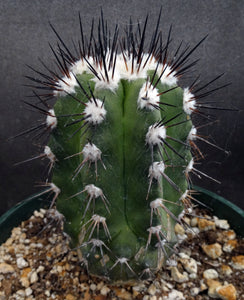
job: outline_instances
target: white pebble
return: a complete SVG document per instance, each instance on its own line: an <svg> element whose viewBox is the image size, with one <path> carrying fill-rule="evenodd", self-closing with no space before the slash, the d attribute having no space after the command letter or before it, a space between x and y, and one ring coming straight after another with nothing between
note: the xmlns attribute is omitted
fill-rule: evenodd
<svg viewBox="0 0 244 300"><path fill-rule="evenodd" d="M19 257L17 260L17 267L20 269L24 268L28 266L28 262L22 257Z"/></svg>
<svg viewBox="0 0 244 300"><path fill-rule="evenodd" d="M102 294L100 295L106 296L110 291L110 290L107 286L103 286L100 292Z"/></svg>
<svg viewBox="0 0 244 300"><path fill-rule="evenodd" d="M25 291L20 289L20 290L17 291L16 294L24 298L25 296ZM1 298L0 297L0 299L1 299Z"/></svg>
<svg viewBox="0 0 244 300"><path fill-rule="evenodd" d="M189 276L189 278L194 279L198 278L197 277L197 274L195 273L190 273Z"/></svg>
<svg viewBox="0 0 244 300"><path fill-rule="evenodd" d="M203 272L203 277L206 279L214 279L218 278L218 272L214 269L208 269Z"/></svg>
<svg viewBox="0 0 244 300"><path fill-rule="evenodd" d="M180 235L182 234L177 234L178 242L180 243L186 239L187 239L187 235L186 234Z"/></svg>
<svg viewBox="0 0 244 300"><path fill-rule="evenodd" d="M39 266L36 271L37 273L42 272L43 272L45 268L43 267L45 266Z"/></svg>
<svg viewBox="0 0 244 300"><path fill-rule="evenodd" d="M198 219L195 217L191 219L191 223L189 224L193 227L196 227L198 223Z"/></svg>
<svg viewBox="0 0 244 300"><path fill-rule="evenodd" d="M27 297L31 295L32 293L32 289L29 287L25 289L25 294Z"/></svg>
<svg viewBox="0 0 244 300"><path fill-rule="evenodd" d="M191 289L190 292L192 296L195 296L199 294L200 290L199 288L195 287Z"/></svg>
<svg viewBox="0 0 244 300"><path fill-rule="evenodd" d="M148 290L148 293L153 296L154 294L155 296L156 290L156 286L153 284L151 284Z"/></svg>
<svg viewBox="0 0 244 300"><path fill-rule="evenodd" d="M97 287L96 284L91 284L90 287L91 290L94 291L95 291Z"/></svg>
<svg viewBox="0 0 244 300"><path fill-rule="evenodd" d="M216 227L221 228L219 229L224 229L226 230L230 228L230 226L227 220L215 219L215 223Z"/></svg>
<svg viewBox="0 0 244 300"><path fill-rule="evenodd" d="M183 294L181 294L183 293L179 291L174 289L175 290L171 290L173 291L169 293L168 296L164 296L163 299L164 300L185 300L185 298Z"/></svg>
<svg viewBox="0 0 244 300"><path fill-rule="evenodd" d="M36 271L35 271L31 274L30 281L32 283L34 283L38 281L38 276Z"/></svg>
<svg viewBox="0 0 244 300"><path fill-rule="evenodd" d="M188 274L186 272L180 273L177 267L172 267L171 270L171 276L173 279L175 281L179 283L181 283L185 282L189 280Z"/></svg>
<svg viewBox="0 0 244 300"><path fill-rule="evenodd" d="M182 258L190 259L189 255L185 254L187 253L181 252L180 251L179 256Z"/></svg>

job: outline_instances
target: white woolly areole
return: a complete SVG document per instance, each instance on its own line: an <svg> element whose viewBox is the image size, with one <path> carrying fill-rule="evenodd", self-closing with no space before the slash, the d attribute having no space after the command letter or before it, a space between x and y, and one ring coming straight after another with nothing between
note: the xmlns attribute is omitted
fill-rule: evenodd
<svg viewBox="0 0 244 300"><path fill-rule="evenodd" d="M92 239L87 243L84 244L92 243L94 247L95 246L96 247L105 246L104 242L102 240L96 239L92 238L94 239Z"/></svg>
<svg viewBox="0 0 244 300"><path fill-rule="evenodd" d="M193 141L197 139L197 130L193 125L188 135L187 140L189 141Z"/></svg>
<svg viewBox="0 0 244 300"><path fill-rule="evenodd" d="M129 80L129 81L134 80L141 78L146 78L148 69L147 64L144 69L143 66L147 56L147 54L143 55L143 58L139 68L137 64L135 59L133 63L132 62L132 55L129 56L128 54L124 53L124 57L123 58L123 54L118 54L117 57L115 69L115 73L118 73L117 77L118 76L121 78ZM126 59L126 64L125 62Z"/></svg>
<svg viewBox="0 0 244 300"><path fill-rule="evenodd" d="M194 162L194 161L195 160L191 159L186 168L185 171L187 173L191 172L193 168Z"/></svg>
<svg viewBox="0 0 244 300"><path fill-rule="evenodd" d="M93 162L97 161L97 160L101 159L101 153L102 153L100 149L97 147L96 146L96 145L91 143L87 143L83 148L82 153L84 157L84 159L88 159Z"/></svg>
<svg viewBox="0 0 244 300"><path fill-rule="evenodd" d="M98 99L95 100L92 100L86 103L87 106L85 107L84 112L87 118L87 120L89 123L96 124L100 124L104 119L106 114L106 110L105 109L102 101Z"/></svg>
<svg viewBox="0 0 244 300"><path fill-rule="evenodd" d="M154 123L156 124L150 126L146 135L146 143L150 145L158 145L163 141L160 139L165 139L166 137L166 130L165 126L157 126L157 123Z"/></svg>
<svg viewBox="0 0 244 300"><path fill-rule="evenodd" d="M121 78L121 76L120 72L117 71L117 59L116 61L116 65L114 70L112 65L109 69L111 51L109 50L107 50L106 59L105 57L106 65L107 77L106 74L104 67L99 65L93 66L95 65L91 64L94 68L101 80L95 76L92 80L95 82L95 89L109 89L113 91L118 87L119 82ZM118 54L117 57L118 59Z"/></svg>
<svg viewBox="0 0 244 300"><path fill-rule="evenodd" d="M106 218L98 215L96 214L95 213L92 217L92 221L93 220L96 222L100 223L101 221L101 223L106 222Z"/></svg>
<svg viewBox="0 0 244 300"><path fill-rule="evenodd" d="M159 233L161 230L162 226L160 225L156 225L158 226L152 226L146 230L153 234Z"/></svg>
<svg viewBox="0 0 244 300"><path fill-rule="evenodd" d="M69 77L65 76L60 80L58 81L58 85L57 89L60 89L54 91L54 95L59 96L66 96L67 93L73 93L75 92L75 88L78 84L76 79L72 72L69 72Z"/></svg>
<svg viewBox="0 0 244 300"><path fill-rule="evenodd" d="M97 198L103 195L102 189L99 188L92 184L87 185L85 187L85 191L91 196L95 198Z"/></svg>
<svg viewBox="0 0 244 300"><path fill-rule="evenodd" d="M181 195L180 200L181 201L187 198L189 190L187 190Z"/></svg>
<svg viewBox="0 0 244 300"><path fill-rule="evenodd" d="M185 88L183 91L183 110L184 110L186 114L190 115L196 108L196 101L194 96L189 90L189 88Z"/></svg>
<svg viewBox="0 0 244 300"><path fill-rule="evenodd" d="M162 175L163 172L164 174L165 166L165 165L163 161L159 161L161 162L154 162L149 168L149 177L152 177L158 180L159 180L159 179Z"/></svg>
<svg viewBox="0 0 244 300"><path fill-rule="evenodd" d="M162 84L165 84L170 86L178 84L177 83L178 79L175 71L172 71L171 67L168 65L161 65L158 67L158 71L157 72L159 77L163 71L163 74L160 80Z"/></svg>
<svg viewBox="0 0 244 300"><path fill-rule="evenodd" d="M71 67L70 69L73 74L75 75L85 73L83 72L91 73L91 72L88 66L89 66L87 62L83 59L79 59L81 60L76 61ZM86 57L87 60L92 66L94 62L92 57Z"/></svg>
<svg viewBox="0 0 244 300"><path fill-rule="evenodd" d="M138 107L141 109L146 108L149 110L155 110L155 105L158 106L158 102L160 101L160 97L158 95L158 90L151 85L149 85L151 84L147 82L145 83L144 83L139 93L138 100L137 99Z"/></svg>
<svg viewBox="0 0 244 300"><path fill-rule="evenodd" d="M56 195L60 194L61 190L53 183L50 183L50 186L52 190Z"/></svg>
<svg viewBox="0 0 244 300"><path fill-rule="evenodd" d="M51 150L49 146L45 146L44 149L44 154L48 157L51 162L55 162L56 161L56 157L55 156Z"/></svg>
<svg viewBox="0 0 244 300"><path fill-rule="evenodd" d="M179 220L183 218L185 214L185 210L183 208L182 212L178 215L178 218Z"/></svg>
<svg viewBox="0 0 244 300"><path fill-rule="evenodd" d="M150 207L153 208L157 208L161 206L162 204L162 199L161 198L157 198L156 200L150 202Z"/></svg>
<svg viewBox="0 0 244 300"><path fill-rule="evenodd" d="M165 246L166 243L167 245L167 240L166 239L162 239L161 241L156 243L155 246L157 248L161 248Z"/></svg>
<svg viewBox="0 0 244 300"><path fill-rule="evenodd" d="M46 121L47 127L52 129L56 128L57 124L57 119L55 115L55 113L53 109L51 109L47 112L49 113L47 116Z"/></svg>

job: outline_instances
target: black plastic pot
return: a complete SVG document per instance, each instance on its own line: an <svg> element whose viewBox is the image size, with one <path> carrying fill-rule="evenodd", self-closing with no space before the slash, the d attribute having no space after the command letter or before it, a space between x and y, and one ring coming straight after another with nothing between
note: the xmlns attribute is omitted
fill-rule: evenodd
<svg viewBox="0 0 244 300"><path fill-rule="evenodd" d="M244 211L224 198L218 195L200 187L194 186L194 189L200 193L194 196L213 211L214 215L218 216L220 218L227 219L231 226L231 228L235 230L238 235L244 236ZM46 196L33 196L18 204L12 208L0 217L0 244L4 242L10 235L13 228L19 225L22 221L26 220L33 214L34 210L38 210L41 208L46 208L49 206L50 202L43 198Z"/></svg>

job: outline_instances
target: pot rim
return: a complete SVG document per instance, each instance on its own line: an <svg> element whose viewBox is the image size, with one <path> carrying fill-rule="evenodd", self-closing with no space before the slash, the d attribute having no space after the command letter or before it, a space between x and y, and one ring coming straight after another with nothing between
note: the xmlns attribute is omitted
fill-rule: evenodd
<svg viewBox="0 0 244 300"><path fill-rule="evenodd" d="M244 211L240 208L226 199L206 189L197 186L193 186L193 189L200 193L194 196L196 199L203 203L211 210L220 218L227 219L231 226L236 232L239 236L244 236ZM4 242L10 235L13 228L17 226L23 221L28 219L32 215L35 210L39 210L41 208L46 208L50 205L50 201L44 198L44 196L33 195L17 204L11 208L0 217L0 244Z"/></svg>

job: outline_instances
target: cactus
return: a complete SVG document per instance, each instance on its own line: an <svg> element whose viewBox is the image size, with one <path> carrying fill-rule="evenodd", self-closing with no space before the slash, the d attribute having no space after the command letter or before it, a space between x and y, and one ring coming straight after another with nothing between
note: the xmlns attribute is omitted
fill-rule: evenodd
<svg viewBox="0 0 244 300"><path fill-rule="evenodd" d="M50 163L49 174L52 170L52 179L44 184L47 188L42 193L53 195L51 207L56 206L58 211L65 216L65 230L71 238L71 246L81 252L81 261L85 263L90 273L116 280L144 277L160 269L175 250L177 239L174 232L175 223L185 226L182 215L191 211L193 197L190 188L190 171L198 172L194 167L194 160L202 154L194 142L198 137L196 128L192 123L191 114L198 111L197 100L206 95L199 92L219 77L199 89L195 80L189 88L180 88L178 79L196 63L187 61L189 57L205 39L204 37L195 47L182 49L181 44L173 56L169 56L169 46L171 38L171 28L164 44L159 28L160 14L148 47L146 47L146 37L147 19L142 27L133 27L132 22L125 28L125 37L120 37L117 25L111 38L106 23L102 16L98 25L97 40L92 26L91 34L88 38L84 36L80 17L81 40L76 50L76 55L72 54L53 26L51 26L59 40L57 53L51 46L61 75L47 68L49 75L33 70L43 79L30 78L39 84L35 88L47 90L47 94L34 94L45 108L29 103L47 116L44 123L27 131L28 132L43 128L50 133L50 139L41 157L47 157ZM56 100L53 109L48 103L48 99L54 96Z"/></svg>

